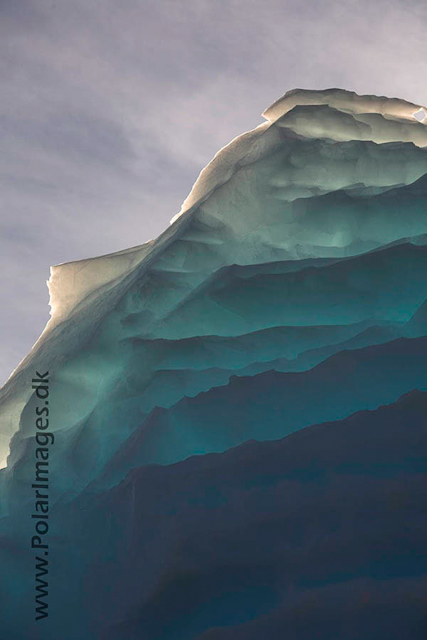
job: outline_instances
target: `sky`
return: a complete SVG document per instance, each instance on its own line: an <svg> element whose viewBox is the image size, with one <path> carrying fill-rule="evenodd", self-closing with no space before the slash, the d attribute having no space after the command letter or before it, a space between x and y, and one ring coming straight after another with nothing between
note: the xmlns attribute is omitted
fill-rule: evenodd
<svg viewBox="0 0 427 640"><path fill-rule="evenodd" d="M361 93L401 98L427 106L426 60L427 4L424 0L330 0L320 1L282 0L161 0L0 0L0 251L2 282L0 293L0 385L32 347L49 318L47 281L50 265L105 254L138 245L157 236L179 210L203 166L232 138L262 123L261 112L290 88L321 89L339 87Z"/></svg>

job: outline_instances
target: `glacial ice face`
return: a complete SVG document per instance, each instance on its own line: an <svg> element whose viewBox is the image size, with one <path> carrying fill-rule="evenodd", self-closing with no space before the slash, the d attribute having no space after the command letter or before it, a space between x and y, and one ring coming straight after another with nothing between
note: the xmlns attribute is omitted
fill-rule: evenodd
<svg viewBox="0 0 427 640"><path fill-rule="evenodd" d="M0 393L0 453L7 465L0 473L1 509L0 534L18 550L25 545L34 471L34 413L37 402L30 385L35 372L50 371L50 428L57 436L50 461L51 499L56 515L56 557L64 557L53 570L59 594L61 569L77 586L93 551L89 530L101 529L110 509L118 515L111 525L102 552L126 538L136 554L134 536L143 541L157 535L136 520L137 503L122 486L147 493L147 485L136 483L147 464L177 465L177 475L189 456L225 452L223 467L230 474L228 450L249 440L272 441L297 432L303 458L310 426L319 422L333 453L330 423L338 420L365 421L350 414L388 404L393 417L398 398L414 389L427 390L427 208L427 121L419 117L422 107L405 101L332 89L324 91L293 90L287 93L264 112L265 122L223 147L203 171L168 229L155 240L114 254L53 266L49 282L51 319L33 349L12 374ZM65 625L56 609L49 638L86 640L89 623L113 639L116 627L108 621L105 631L105 600L76 586L72 597L79 608L86 597L92 606ZM150 609L159 569L144 555L146 574L141 580L127 567L139 591L131 596L133 606L145 609L140 620L151 620L156 613ZM114 624L123 619L128 638L144 637L133 612L126 604L126 579L110 587L121 595L113 602ZM172 572L176 541L171 534L157 562ZM15 630L19 592L9 591L6 627ZM61 553L71 545L67 525L82 539L82 560ZM93 566L90 578L104 596L103 569ZM182 510L186 488L171 498L170 512ZM0 559L7 567L6 576L13 573L7 549L0 546ZM22 590L31 589L24 568L17 578ZM351 463L364 467L363 438L358 444L360 456ZM156 624L147 640L164 637ZM180 627L180 640L196 637ZM158 474L175 473L165 466ZM211 464L207 455L200 469ZM378 428L387 429L378 417Z"/></svg>
<svg viewBox="0 0 427 640"><path fill-rule="evenodd" d="M174 372L164 370L170 354L185 339L221 336L231 339L266 331L292 335L297 327L314 327L319 335L330 325L346 327L347 338L358 334L358 322L367 326L407 322L425 298L423 236L427 231L425 196L427 165L427 127L414 116L419 106L400 100L365 96L336 89L322 91L292 90L263 113L268 121L225 146L201 173L177 218L157 240L114 254L53 267L49 283L52 317L41 337L2 390L1 450L6 457L10 438L16 431L10 463L12 467L24 454L26 438L31 438L33 426L25 418L31 413L30 380L35 370L50 370L56 399L52 422L62 430L64 439L89 432L99 450L96 457L100 467L156 406L167 406L185 396L208 390L212 384L226 384L236 363L212 370L210 347L195 375L178 364ZM245 364L262 372L267 356L249 343ZM338 330L335 336L302 343L298 354L343 340ZM277 343L278 352L267 357L275 359L285 354L283 344L295 340L289 337ZM168 391L157 390L168 375ZM389 260L386 246L399 257ZM394 247L393 243L403 243L406 248ZM121 415L119 428L115 415Z"/></svg>

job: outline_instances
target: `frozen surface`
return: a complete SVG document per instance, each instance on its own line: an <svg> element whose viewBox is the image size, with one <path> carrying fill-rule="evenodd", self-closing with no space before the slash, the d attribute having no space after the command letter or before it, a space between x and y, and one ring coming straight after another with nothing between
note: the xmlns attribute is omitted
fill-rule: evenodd
<svg viewBox="0 0 427 640"><path fill-rule="evenodd" d="M240 579L245 585L234 618L218 596L218 613L209 615L209 589L201 599L200 623L184 623L189 611L166 593L181 570L172 560L195 536L192 526L153 550L170 583L132 540L135 535L142 547L163 528L153 515L146 531L135 515L139 505L124 487L150 494L151 486L144 474L149 464L187 466L194 453L203 456L198 473L204 486L206 453L226 453L250 440L273 441L295 434L296 456L304 456L310 424L322 423L322 441L334 449L336 426L356 411L373 411L372 424L386 437L381 405L389 405L392 417L400 397L416 389L427 390L427 122L423 107L395 98L363 96L338 89L314 91L291 90L264 112L265 122L221 149L201 174L170 226L157 239L121 252L52 267L49 281L51 320L27 357L20 363L0 392L0 457L7 466L0 473L2 559L7 600L5 619L8 640L24 637L15 617L23 591L31 599L31 569L21 550L28 547L28 515L33 501L35 416L37 402L30 385L36 371L50 373L50 430L56 437L49 462L51 504L56 513L52 578L58 586L60 571L68 571L75 611L89 586L81 587L82 573L90 564L90 582L101 594L107 571L105 553L113 548L111 562L119 561L118 541L126 538L145 578L138 579L127 564L111 590L119 595L108 623L106 596L91 596L89 610L63 625L58 597L46 638L88 640L93 637L154 640L228 638L234 631L208 629L215 626L239 625L235 638L275 637L268 624L284 629L308 594L294 592L293 604L283 604L289 585L276 593L272 582L265 591L251 584L249 559ZM99 553L101 560L93 564L91 531L103 526L103 515L96 521L99 504L119 513ZM317 576L321 608L330 611L336 594L319 562ZM248 513L232 525L225 514L224 545L236 545L233 529L254 518L258 502L247 501ZM73 543L67 528L71 517L75 539L80 536L82 561L63 551ZM366 638L381 637L381 624L360 615L357 624L369 626ZM409 568L401 587L410 600L418 578ZM214 497L225 463L219 466L204 490ZM363 479L366 459L361 435L355 462ZM297 515L281 500L271 506L280 515L285 508L290 528ZM411 403L426 403L423 394L410 397L397 411L417 412ZM156 619L156 607L169 612L170 622L162 631ZM38 637L26 612L21 618L32 640ZM303 586L308 569L301 565L293 579ZM348 603L352 603L358 588L348 579ZM180 512L185 502L174 496L169 509ZM265 623L250 622L246 610L265 617ZM183 555L183 573L199 560ZM160 485L171 467L156 467ZM399 588L390 582L390 602L398 598ZM336 571L352 571L345 557ZM181 493L191 495L198 476ZM367 540L361 556L369 557L371 540ZM357 517L356 527L363 527L363 508ZM401 553L397 524L395 546ZM255 471L249 482L262 482ZM391 567L382 577L391 581ZM154 590L164 584L165 596ZM329 525L325 501L325 532ZM375 585L372 602L380 598ZM164 527L174 528L165 515Z"/></svg>

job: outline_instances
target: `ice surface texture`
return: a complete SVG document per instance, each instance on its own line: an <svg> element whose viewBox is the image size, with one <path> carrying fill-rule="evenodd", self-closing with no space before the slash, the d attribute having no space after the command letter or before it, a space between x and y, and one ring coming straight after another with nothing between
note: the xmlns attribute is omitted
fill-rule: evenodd
<svg viewBox="0 0 427 640"><path fill-rule="evenodd" d="M0 527L5 607L0 616L8 640L40 637L49 639L200 640L310 638L426 638L427 620L422 604L427 594L421 539L427 534L421 496L426 491L427 341L427 126L422 107L405 101L333 89L322 91L295 90L287 93L262 114L267 121L225 146L202 172L171 226L154 241L118 253L52 267L49 283L52 317L40 338L3 387L0 397L0 454L8 465L0 472L1 514ZM49 463L52 534L50 619L34 624L31 603L34 598L32 555L28 547L34 476L35 399L30 382L36 371L50 371L50 428L57 435Z"/></svg>

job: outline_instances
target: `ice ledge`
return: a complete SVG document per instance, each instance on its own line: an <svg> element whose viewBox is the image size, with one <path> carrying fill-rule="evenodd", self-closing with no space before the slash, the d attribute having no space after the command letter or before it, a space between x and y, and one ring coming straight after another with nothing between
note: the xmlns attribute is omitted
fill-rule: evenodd
<svg viewBox="0 0 427 640"><path fill-rule="evenodd" d="M400 121L419 122L427 125L427 116L421 119L414 114L421 112L427 113L427 108L399 98L389 98L385 96L367 95L359 95L355 92L336 88L321 90L297 89L296 88L287 92L263 112L262 116L268 121L273 123L297 106L318 105L327 105L343 112L355 115L364 113L379 114L386 118Z"/></svg>
<svg viewBox="0 0 427 640"><path fill-rule="evenodd" d="M145 244L102 256L59 264L50 268L50 277L47 283L50 296L49 304L51 309L50 314L56 321L60 320L85 300L89 300L92 293L109 284L113 284L119 279L124 277L134 269L144 258L150 250L153 240Z"/></svg>

